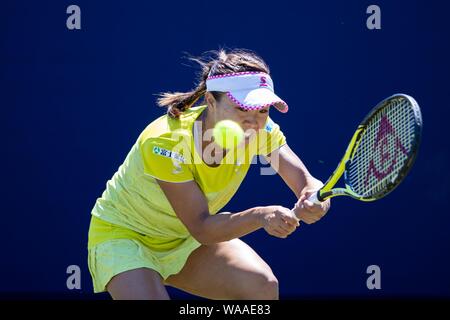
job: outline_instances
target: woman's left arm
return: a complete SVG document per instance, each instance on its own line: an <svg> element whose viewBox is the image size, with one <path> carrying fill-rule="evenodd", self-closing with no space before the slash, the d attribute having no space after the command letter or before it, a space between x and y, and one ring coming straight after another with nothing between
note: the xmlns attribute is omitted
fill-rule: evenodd
<svg viewBox="0 0 450 320"><path fill-rule="evenodd" d="M311 175L301 160L290 148L287 144L285 144L274 151L266 157L271 166L282 178L296 196L298 200L293 209L297 217L308 224L314 223L320 219L326 214L330 207L330 200L324 201L319 206L307 200L310 195L315 192L323 186L322 182Z"/></svg>

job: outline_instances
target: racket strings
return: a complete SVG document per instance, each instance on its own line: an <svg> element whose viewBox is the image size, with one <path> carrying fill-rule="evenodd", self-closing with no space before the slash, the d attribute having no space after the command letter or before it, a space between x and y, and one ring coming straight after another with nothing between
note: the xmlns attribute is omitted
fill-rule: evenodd
<svg viewBox="0 0 450 320"><path fill-rule="evenodd" d="M369 197L386 190L396 179L408 158L414 140L415 130L415 119L414 112L408 100L404 98L393 100L374 114L372 118L368 121L367 125L350 165L347 169L347 179L353 191L362 196Z"/></svg>

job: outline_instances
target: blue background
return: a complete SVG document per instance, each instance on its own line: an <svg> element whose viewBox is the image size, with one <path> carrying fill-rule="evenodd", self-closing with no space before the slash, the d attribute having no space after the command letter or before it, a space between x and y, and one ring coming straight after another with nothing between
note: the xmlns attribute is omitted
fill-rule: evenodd
<svg viewBox="0 0 450 320"><path fill-rule="evenodd" d="M271 116L281 127L291 147L318 178L325 180L335 167L358 123L377 102L394 93L401 92L414 96L421 106L424 120L423 142L415 166L402 185L386 198L372 203L362 203L346 198L336 198L328 215L316 224L302 226L295 234L284 240L272 237L260 230L244 238L271 266L279 280L281 298L335 297L450 297L449 170L450 155L447 125L449 117L450 28L447 24L449 5L443 1L278 1L80 1L30 1L9 0L0 2L0 96L2 151L1 216L0 293L3 297L16 296L109 299L107 294L94 295L87 267L87 234L91 209L143 128L166 110L155 106L155 94L165 91L187 91L193 87L196 69L185 65L184 52L196 55L221 47L252 49L263 57L270 66L278 94L290 104L287 115L271 111ZM240 211L254 206L278 204L291 207L296 199L279 176L259 176L259 166L253 166L237 194L223 210ZM82 29L70 31L66 27L66 8L72 4L80 5ZM81 266L82 289L69 291L66 286L68 265ZM366 8L372 4L380 5L382 30L368 30ZM366 267L377 264L381 269L381 290L368 290ZM178 290L168 289L173 298L195 298Z"/></svg>

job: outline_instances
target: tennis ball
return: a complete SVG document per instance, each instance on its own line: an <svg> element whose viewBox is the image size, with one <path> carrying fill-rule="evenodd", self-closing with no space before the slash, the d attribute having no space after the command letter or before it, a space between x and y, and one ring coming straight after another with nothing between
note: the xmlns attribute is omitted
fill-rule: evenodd
<svg viewBox="0 0 450 320"><path fill-rule="evenodd" d="M244 132L239 124L231 120L222 120L217 122L213 130L213 135L215 143L221 147L225 149L229 149L240 144L244 137Z"/></svg>

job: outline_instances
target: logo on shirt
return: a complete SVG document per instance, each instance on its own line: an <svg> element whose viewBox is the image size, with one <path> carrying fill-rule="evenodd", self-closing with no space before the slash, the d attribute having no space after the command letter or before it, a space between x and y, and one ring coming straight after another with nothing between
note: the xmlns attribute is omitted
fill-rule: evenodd
<svg viewBox="0 0 450 320"><path fill-rule="evenodd" d="M185 163L185 158L180 154L176 152L172 151L156 146L154 146L153 149L153 153L157 155L169 158L171 158L179 162L184 163Z"/></svg>
<svg viewBox="0 0 450 320"><path fill-rule="evenodd" d="M268 119L267 123L265 127L265 130L270 133L271 132L273 128L273 124L274 124L272 120Z"/></svg>

